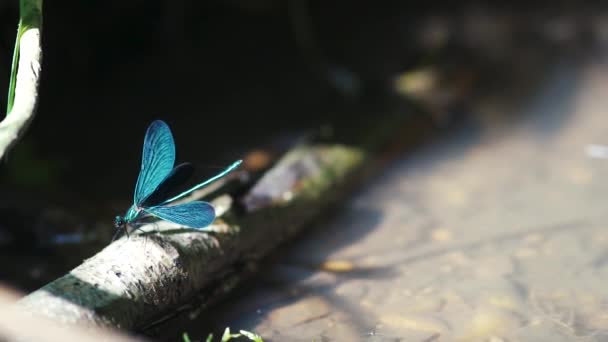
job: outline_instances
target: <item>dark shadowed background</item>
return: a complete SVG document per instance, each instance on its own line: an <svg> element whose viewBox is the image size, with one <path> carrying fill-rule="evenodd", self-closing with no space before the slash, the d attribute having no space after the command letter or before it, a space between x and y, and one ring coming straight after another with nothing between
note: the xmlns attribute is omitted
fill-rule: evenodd
<svg viewBox="0 0 608 342"><path fill-rule="evenodd" d="M393 78L410 69L437 62L468 65L491 64L494 60L514 57L501 52L500 46L537 44L545 20L561 16L593 14L593 9L565 5L542 8L499 9L460 2L452 5L409 3L387 1L373 4L365 1L262 1L78 1L44 2L44 58L40 105L37 116L29 132L1 169L3 186L15 186L17 190L33 190L38 196L68 194L67 202L125 198L130 195L138 167L142 138L149 121L158 118L168 121L174 131L180 160L191 160L211 173L240 156L248 148L332 121L355 120L361 115L374 115L372 110L358 114L344 106L360 101L382 103L390 92ZM17 1L5 1L0 7L0 89L6 89L17 18ZM500 22L498 29L510 32L483 32L495 19ZM507 39L489 47L484 34ZM5 108L6 96L0 96L0 108Z"/></svg>

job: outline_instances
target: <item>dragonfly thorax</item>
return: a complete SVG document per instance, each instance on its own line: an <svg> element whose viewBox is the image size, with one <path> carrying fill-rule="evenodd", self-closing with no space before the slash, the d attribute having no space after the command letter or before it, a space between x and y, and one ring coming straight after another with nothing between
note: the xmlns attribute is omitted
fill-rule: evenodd
<svg viewBox="0 0 608 342"><path fill-rule="evenodd" d="M140 216L143 212L143 209L134 205L130 207L123 218L124 223L128 223L136 221Z"/></svg>

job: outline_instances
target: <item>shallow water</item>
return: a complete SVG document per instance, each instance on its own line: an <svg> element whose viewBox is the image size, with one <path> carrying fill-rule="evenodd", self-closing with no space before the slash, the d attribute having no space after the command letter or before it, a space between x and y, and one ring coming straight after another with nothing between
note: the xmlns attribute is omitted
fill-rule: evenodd
<svg viewBox="0 0 608 342"><path fill-rule="evenodd" d="M608 238L606 204L608 196L608 160L592 158L584 152L588 144L608 144L608 65L589 61L583 65L563 62L553 69L537 91L522 104L507 105L499 99L482 101L474 107L478 119L442 140L396 162L370 182L350 200L328 221L317 222L313 233L290 245L260 276L241 288L237 295L196 320L220 329L224 327L254 331L270 341L577 341L608 341Z"/></svg>

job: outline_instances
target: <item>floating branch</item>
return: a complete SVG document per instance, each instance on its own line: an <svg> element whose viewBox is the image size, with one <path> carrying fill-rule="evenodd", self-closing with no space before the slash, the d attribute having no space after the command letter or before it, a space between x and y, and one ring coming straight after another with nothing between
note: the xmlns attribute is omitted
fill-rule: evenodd
<svg viewBox="0 0 608 342"><path fill-rule="evenodd" d="M66 323L83 323L89 325L137 330L149 329L184 311L197 311L225 295L248 274L258 261L286 240L292 237L344 195L359 180L364 167L371 165L373 151L398 137L406 136L410 139L428 131L413 123L423 121L426 129L430 127L426 117L401 114L372 120L358 129L349 131L346 135L353 139L338 139L328 143L312 143L299 146L288 152L247 191L243 189L239 195L221 195L212 201L218 214L216 222L206 231L184 229L172 223L160 221L141 227L146 232L121 238L67 274L22 299L19 306ZM341 144L334 141L355 141L349 144Z"/></svg>

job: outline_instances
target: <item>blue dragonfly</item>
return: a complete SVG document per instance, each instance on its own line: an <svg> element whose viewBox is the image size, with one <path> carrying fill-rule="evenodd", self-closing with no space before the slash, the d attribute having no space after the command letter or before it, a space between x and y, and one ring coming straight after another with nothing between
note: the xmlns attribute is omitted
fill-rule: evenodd
<svg viewBox="0 0 608 342"><path fill-rule="evenodd" d="M114 223L118 234L123 230L129 236L129 227L134 227L136 222L145 217L152 216L188 227L200 229L209 225L215 220L215 210L211 204L201 201L194 201L182 204L172 205L172 203L209 184L223 177L235 169L241 164L242 160L237 160L220 173L193 187L174 196L169 196L170 192L177 187L181 186L192 175L193 169L192 165L188 163L180 164L174 167L175 159L175 146L172 134L167 124L159 119L150 124L145 135L141 167L135 189L133 205L129 208L124 216L116 216Z"/></svg>

